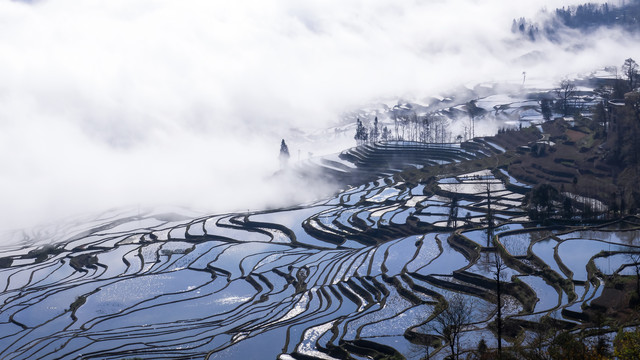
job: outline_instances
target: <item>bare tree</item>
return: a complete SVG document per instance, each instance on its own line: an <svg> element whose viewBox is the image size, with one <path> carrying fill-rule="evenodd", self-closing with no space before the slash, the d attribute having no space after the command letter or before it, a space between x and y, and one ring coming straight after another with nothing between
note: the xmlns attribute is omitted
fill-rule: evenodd
<svg viewBox="0 0 640 360"><path fill-rule="evenodd" d="M570 98L574 96L576 89L574 84L570 81L566 79L561 81L559 88L556 88L555 91L557 95L560 99L564 116L568 115L568 108L569 110L568 102Z"/></svg>
<svg viewBox="0 0 640 360"><path fill-rule="evenodd" d="M421 121L422 126L421 137L421 141L425 143L431 143L430 128L432 120L431 119L431 115L427 114L422 119L422 123Z"/></svg>
<svg viewBox="0 0 640 360"><path fill-rule="evenodd" d="M395 133L395 140L399 140L399 121L396 112L393 112L394 127Z"/></svg>
<svg viewBox="0 0 640 360"><path fill-rule="evenodd" d="M631 58L627 58L621 68L625 76L626 76L630 91L634 89L636 84L636 80L638 76L638 64Z"/></svg>
<svg viewBox="0 0 640 360"><path fill-rule="evenodd" d="M502 359L502 291L503 293L502 283L504 280L504 273L507 268L503 261L502 257L496 252L495 255L492 266L492 271L494 278L496 282L496 294L497 302L496 307L497 311L496 320L497 335L498 347L498 359Z"/></svg>
<svg viewBox="0 0 640 360"><path fill-rule="evenodd" d="M412 125L413 129L413 141L419 141L419 125L420 125L418 116L417 115L414 111L411 116Z"/></svg>
<svg viewBox="0 0 640 360"><path fill-rule="evenodd" d="M470 126L471 138L475 138L475 120L477 116L482 114L483 110L476 105L476 100L470 100L466 105L466 109L470 118Z"/></svg>
<svg viewBox="0 0 640 360"><path fill-rule="evenodd" d="M449 346L451 351L452 357L457 360L460 352L460 337L463 330L471 321L472 305L465 298L456 293L448 302L448 306L433 319L433 330L445 340Z"/></svg>
<svg viewBox="0 0 640 360"><path fill-rule="evenodd" d="M487 178L486 183L486 188L487 210L486 220L487 224L487 246L491 245L493 241L494 224L495 222L494 215L491 208L491 180Z"/></svg>
<svg viewBox="0 0 640 360"><path fill-rule="evenodd" d="M459 210L458 203L458 195L457 190L452 194L451 199L449 213L447 224L447 227L453 227L453 229L457 228L457 222Z"/></svg>

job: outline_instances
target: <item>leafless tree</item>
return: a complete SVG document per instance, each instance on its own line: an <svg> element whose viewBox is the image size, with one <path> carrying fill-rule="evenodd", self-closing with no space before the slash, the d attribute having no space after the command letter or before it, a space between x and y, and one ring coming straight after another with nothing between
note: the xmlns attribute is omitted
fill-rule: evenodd
<svg viewBox="0 0 640 360"><path fill-rule="evenodd" d="M471 321L472 305L463 296L456 294L448 301L448 306L432 320L433 326L433 330L445 340L449 346L451 351L452 357L457 360L460 350L460 337L463 330Z"/></svg>
<svg viewBox="0 0 640 360"><path fill-rule="evenodd" d="M566 79L561 81L559 88L556 88L555 91L557 95L560 99L562 106L563 114L564 116L568 115L568 110L569 108L568 103L569 99L573 97L576 91L575 85L569 80Z"/></svg>
<svg viewBox="0 0 640 360"><path fill-rule="evenodd" d="M422 122L421 141L425 143L429 143L432 142L432 138L430 133L431 131L432 116L428 114L423 117Z"/></svg>
<svg viewBox="0 0 640 360"><path fill-rule="evenodd" d="M496 294L497 302L496 307L497 311L496 320L497 335L498 347L498 359L502 359L502 301L503 283L505 274L504 273L507 268L501 256L497 252L495 254L492 266L492 271L494 278L496 282Z"/></svg>
<svg viewBox="0 0 640 360"><path fill-rule="evenodd" d="M630 91L634 89L636 84L636 80L638 77L638 64L631 58L627 58L621 68L625 76L626 76Z"/></svg>
<svg viewBox="0 0 640 360"><path fill-rule="evenodd" d="M457 191L451 195L451 199L448 219L447 223L447 227L453 228L453 229L457 228L457 222L459 210L458 203L458 195Z"/></svg>
<svg viewBox="0 0 640 360"><path fill-rule="evenodd" d="M483 110L476 106L476 100L470 100L466 105L466 109L468 113L470 120L470 138L475 138L475 120L477 116L481 114Z"/></svg>
<svg viewBox="0 0 640 360"><path fill-rule="evenodd" d="M394 124L395 136L395 140L399 140L399 120L397 115L394 111L393 116Z"/></svg>
<svg viewBox="0 0 640 360"><path fill-rule="evenodd" d="M419 122L417 114L413 111L409 116L410 137L411 141L419 141Z"/></svg>
<svg viewBox="0 0 640 360"><path fill-rule="evenodd" d="M488 245L489 247L492 242L494 221L492 212L491 207L491 184L489 179L486 183L487 205L487 247Z"/></svg>

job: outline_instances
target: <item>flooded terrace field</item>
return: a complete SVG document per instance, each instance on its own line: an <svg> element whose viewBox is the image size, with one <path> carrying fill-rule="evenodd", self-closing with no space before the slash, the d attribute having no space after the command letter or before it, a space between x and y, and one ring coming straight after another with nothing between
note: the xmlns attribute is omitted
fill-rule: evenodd
<svg viewBox="0 0 640 360"><path fill-rule="evenodd" d="M298 359L365 358L374 354L419 359L426 349L418 339L428 334L438 339L428 322L457 294L473 304L472 324L466 328L461 339L466 348L474 348L481 338L494 345L495 337L490 325L495 319L495 284L492 262L500 256L508 266L504 271L503 317L522 323L550 317L569 325L581 323L581 309L602 294L604 275L628 274L634 265L629 255L639 250L640 219L630 218L599 226L532 228L520 203L527 185L511 180L508 172L481 171L436 179L430 184L411 184L391 175L346 190L329 199L287 209L197 217L189 214L115 212L68 227L49 229L0 249L1 264L0 357L7 359L42 358L76 359L169 358L265 358ZM440 348L430 350L434 358L444 358L449 350L440 339Z"/></svg>

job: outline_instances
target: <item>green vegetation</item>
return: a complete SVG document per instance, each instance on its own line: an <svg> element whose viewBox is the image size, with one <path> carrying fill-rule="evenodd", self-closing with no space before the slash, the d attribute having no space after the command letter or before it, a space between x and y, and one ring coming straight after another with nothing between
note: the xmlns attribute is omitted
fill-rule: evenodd
<svg viewBox="0 0 640 360"><path fill-rule="evenodd" d="M626 332L620 331L617 335L614 341L614 356L621 360L629 360L638 359L640 352L640 330L636 329L635 331L631 332Z"/></svg>

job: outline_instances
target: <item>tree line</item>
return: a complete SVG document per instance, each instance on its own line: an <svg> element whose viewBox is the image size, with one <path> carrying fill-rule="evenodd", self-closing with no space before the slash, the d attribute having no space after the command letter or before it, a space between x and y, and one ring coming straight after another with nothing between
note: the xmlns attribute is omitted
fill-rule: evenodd
<svg viewBox="0 0 640 360"><path fill-rule="evenodd" d="M617 6L607 3L600 4L596 3L586 3L576 6L565 7L556 9L555 12L556 18L564 25L571 28L586 30L602 26L612 26L617 25L625 27L626 29L636 31L640 29L638 20L640 15L640 2L636 0L630 0L621 6Z"/></svg>
<svg viewBox="0 0 640 360"><path fill-rule="evenodd" d="M618 27L630 32L636 32L640 30L640 1L636 0L630 0L620 6L608 3L586 3L575 6L557 8L551 13L554 15L551 20L540 25L523 17L513 20L511 30L514 34L518 34L527 40L535 41L542 37L555 41L559 41L558 30L564 27L584 31L591 31L601 27Z"/></svg>
<svg viewBox="0 0 640 360"><path fill-rule="evenodd" d="M463 133L454 135L450 129L450 120L447 116L437 113L429 113L422 115L412 112L399 113L394 111L392 114L393 126L390 130L388 126L381 126L377 116L374 120L371 125L366 125L359 117L356 122L356 129L354 137L358 145L371 144L381 141L406 141L435 144L441 144L459 142L465 141L475 137L475 126L476 118L485 111L475 105L475 99L465 104L465 108L469 119L463 124Z"/></svg>
<svg viewBox="0 0 640 360"><path fill-rule="evenodd" d="M479 340L475 349L466 349L461 346L461 339L466 331L473 328L474 318L472 314L476 309L471 298L456 294L449 297L432 320L424 326L423 330L436 335L439 340L428 337L423 345L425 354L422 359L431 359L432 350L443 346L442 340L450 355L445 359L456 360L462 359L473 360L491 360L495 359L506 360L524 359L529 360L604 360L614 358L621 360L637 360L640 352L640 327L630 330L619 327L612 341L606 333L616 329L606 325L605 317L601 316L594 318L594 328L572 331L560 329L554 318L544 317L537 323L530 322L527 326L529 333L526 344L521 337L511 340L509 347L502 347L501 315L497 315L495 332L498 342L496 348L490 348L483 337ZM501 263L497 264L495 269L500 269ZM502 283L497 276L497 284ZM496 270L499 275L503 270Z"/></svg>
<svg viewBox="0 0 640 360"><path fill-rule="evenodd" d="M429 114L420 116L415 113L411 113L404 115L393 114L393 128L390 130L386 125L381 128L377 116L370 126L365 125L358 117L356 124L356 132L354 138L358 145L371 144L381 141L407 141L427 143L449 143L453 142L452 134L448 126L449 120L444 116ZM461 140L462 136L459 136L456 140Z"/></svg>

